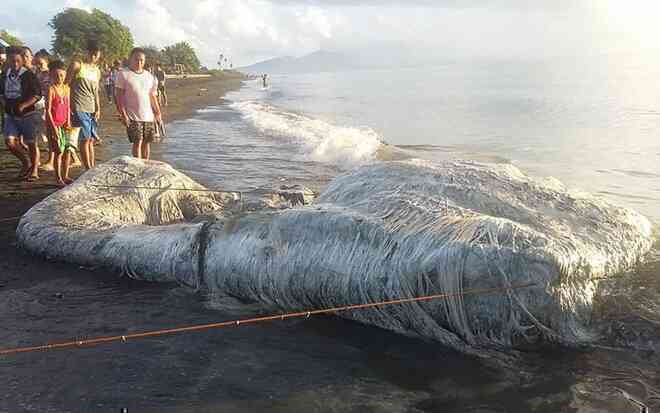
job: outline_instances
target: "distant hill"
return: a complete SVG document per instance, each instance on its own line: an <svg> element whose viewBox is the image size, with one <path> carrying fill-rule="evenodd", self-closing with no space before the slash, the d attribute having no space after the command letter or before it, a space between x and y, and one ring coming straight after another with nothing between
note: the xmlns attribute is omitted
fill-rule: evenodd
<svg viewBox="0 0 660 413"><path fill-rule="evenodd" d="M336 71L355 69L359 67L349 55L335 52L323 51L319 51L300 57L281 57L267 60L248 66L236 69L244 73L253 73L257 74L264 73L298 73L313 72Z"/></svg>

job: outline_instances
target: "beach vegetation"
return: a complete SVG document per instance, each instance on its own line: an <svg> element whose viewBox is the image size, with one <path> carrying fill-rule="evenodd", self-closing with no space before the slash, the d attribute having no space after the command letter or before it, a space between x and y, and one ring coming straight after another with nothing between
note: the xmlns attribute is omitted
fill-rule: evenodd
<svg viewBox="0 0 660 413"><path fill-rule="evenodd" d="M3 28L1 31L0 29L0 39L1 39L10 45L15 46L23 46L24 44L19 38L13 35Z"/></svg>
<svg viewBox="0 0 660 413"><path fill-rule="evenodd" d="M162 52L167 64L175 68L178 65L183 65L186 71L194 73L200 71L201 64L193 47L189 43L184 41L185 42L180 42L170 46L165 47Z"/></svg>
<svg viewBox="0 0 660 413"><path fill-rule="evenodd" d="M146 62L147 65L162 65L167 63L167 59L164 57L162 52L156 46L150 45L142 46L145 52Z"/></svg>
<svg viewBox="0 0 660 413"><path fill-rule="evenodd" d="M53 17L48 25L54 30L52 45L52 52L63 58L68 59L84 55L88 41L93 40L98 43L103 53L103 58L108 61L120 60L129 54L133 46L133 37L128 27L124 26L121 22L110 15L98 9L94 9L90 12L86 10L75 8L68 8Z"/></svg>

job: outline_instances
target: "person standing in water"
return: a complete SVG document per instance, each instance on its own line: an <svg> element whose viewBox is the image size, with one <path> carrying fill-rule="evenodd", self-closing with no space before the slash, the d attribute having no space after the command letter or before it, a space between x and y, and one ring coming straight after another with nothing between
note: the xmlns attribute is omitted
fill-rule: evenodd
<svg viewBox="0 0 660 413"><path fill-rule="evenodd" d="M162 122L160 107L157 94L158 86L156 78L145 69L146 53L143 48L136 48L131 51L129 62L129 69L119 72L115 86L115 93L117 108L121 120L127 129L128 140L132 143L132 155L137 158L150 159L150 144L154 139L156 132L156 122Z"/></svg>
<svg viewBox="0 0 660 413"><path fill-rule="evenodd" d="M267 74L263 74L262 78L263 84L263 88L267 88L268 86L267 80L268 76Z"/></svg>
<svg viewBox="0 0 660 413"><path fill-rule="evenodd" d="M72 62L67 72L68 80L71 90L71 96L72 126L71 139L78 139L80 152L84 167L88 170L95 166L95 151L94 147L95 141L98 137L97 129L101 114L100 109L99 87L101 79L101 74L98 64L101 57L101 52L97 43L92 41L88 44L86 58L82 61L76 60Z"/></svg>

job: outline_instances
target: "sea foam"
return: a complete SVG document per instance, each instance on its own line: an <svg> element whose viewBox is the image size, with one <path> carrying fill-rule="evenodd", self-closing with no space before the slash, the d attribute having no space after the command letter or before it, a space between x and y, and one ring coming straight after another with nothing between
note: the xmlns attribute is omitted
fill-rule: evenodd
<svg viewBox="0 0 660 413"><path fill-rule="evenodd" d="M334 125L322 120L295 113L282 110L274 106L262 102L252 101L235 102L230 106L241 113L244 119L250 122L257 130L266 135L286 140L300 146L303 157L313 161L330 163L345 167L349 167L373 160L382 143L380 136L373 129L341 126Z"/></svg>

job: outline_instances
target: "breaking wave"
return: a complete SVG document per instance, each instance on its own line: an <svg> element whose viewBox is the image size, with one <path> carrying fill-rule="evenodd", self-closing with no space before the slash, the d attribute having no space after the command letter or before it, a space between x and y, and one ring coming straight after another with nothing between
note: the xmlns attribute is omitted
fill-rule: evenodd
<svg viewBox="0 0 660 413"><path fill-rule="evenodd" d="M241 113L244 119L250 122L259 132L273 137L286 139L301 146L302 154L306 159L320 162L336 164L345 167L352 167L375 159L377 153L383 144L380 136L373 129L341 126L331 124L322 120L295 113L282 110L262 102L252 101L234 102L231 107Z"/></svg>

